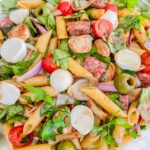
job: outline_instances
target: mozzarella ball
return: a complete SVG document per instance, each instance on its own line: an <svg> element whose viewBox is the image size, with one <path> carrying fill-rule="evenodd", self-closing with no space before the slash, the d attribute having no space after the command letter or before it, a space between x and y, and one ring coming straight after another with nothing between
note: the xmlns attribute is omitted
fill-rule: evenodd
<svg viewBox="0 0 150 150"><path fill-rule="evenodd" d="M27 54L27 50L26 45L24 41L18 38L11 38L4 42L1 48L0 53L3 59L10 63L16 63L24 59L24 58Z"/></svg>
<svg viewBox="0 0 150 150"><path fill-rule="evenodd" d="M115 61L118 66L123 69L126 70L136 71L140 68L141 64L141 59L139 55L134 52L127 49L126 50L122 50L115 54Z"/></svg>
<svg viewBox="0 0 150 150"><path fill-rule="evenodd" d="M66 88L67 90L69 86L73 83L73 79L72 74L68 71L62 69L58 69L52 73L50 77L50 83L53 88L58 92L62 92L66 90Z"/></svg>
<svg viewBox="0 0 150 150"><path fill-rule="evenodd" d="M6 105L10 105L15 104L18 99L20 96L20 91L15 85L5 82L0 82L0 103Z"/></svg>
<svg viewBox="0 0 150 150"><path fill-rule="evenodd" d="M80 134L85 135L89 133L92 129L94 124L94 116L92 111L87 106L81 105L77 105L79 106L75 106L71 112L71 125L78 131L79 131Z"/></svg>
<svg viewBox="0 0 150 150"><path fill-rule="evenodd" d="M19 10L15 10L11 12L9 16L10 20L16 24L19 24L23 22L25 18L29 16L29 10L27 9L17 9Z"/></svg>

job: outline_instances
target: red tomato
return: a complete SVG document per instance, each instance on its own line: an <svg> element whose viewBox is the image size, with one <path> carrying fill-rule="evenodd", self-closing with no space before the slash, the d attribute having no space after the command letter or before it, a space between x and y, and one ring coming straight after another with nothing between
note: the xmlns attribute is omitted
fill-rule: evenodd
<svg viewBox="0 0 150 150"><path fill-rule="evenodd" d="M33 134L32 133L27 136L28 137L28 141L24 143L22 140L24 139L22 137L21 139L21 134L23 130L23 127L25 126L21 125L16 127L15 127L10 130L8 137L11 143L16 146L21 147L27 146L28 145L32 143L33 139Z"/></svg>
<svg viewBox="0 0 150 150"><path fill-rule="evenodd" d="M118 13L118 10L116 6L112 4L108 3L105 7L105 12L109 10L114 11L112 12Z"/></svg>
<svg viewBox="0 0 150 150"><path fill-rule="evenodd" d="M68 15L73 13L73 9L71 5L72 4L66 1L63 2L61 2L58 6L57 8L60 10L63 16Z"/></svg>
<svg viewBox="0 0 150 150"><path fill-rule="evenodd" d="M109 21L104 19L99 19L101 20L96 21L94 25L93 26L92 30L94 35L99 38L103 38L104 37L108 38L108 37L113 30L113 26Z"/></svg>
<svg viewBox="0 0 150 150"><path fill-rule="evenodd" d="M141 61L144 66L145 64L145 68L141 71L143 72L150 73L150 52L147 51L145 52L141 55Z"/></svg>
<svg viewBox="0 0 150 150"><path fill-rule="evenodd" d="M52 56L50 55L48 56L43 59L42 66L44 70L50 73L51 73L57 69L57 65L56 64L52 62Z"/></svg>

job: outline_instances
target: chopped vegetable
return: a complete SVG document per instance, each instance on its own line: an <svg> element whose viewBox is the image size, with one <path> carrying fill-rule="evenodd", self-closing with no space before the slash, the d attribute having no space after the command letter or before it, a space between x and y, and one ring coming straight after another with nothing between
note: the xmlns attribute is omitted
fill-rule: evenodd
<svg viewBox="0 0 150 150"><path fill-rule="evenodd" d="M29 17L24 19L24 24L27 25L27 26L29 29L33 37L34 36L37 34L37 31L34 26L30 18Z"/></svg>
<svg viewBox="0 0 150 150"><path fill-rule="evenodd" d="M3 13L8 13L12 10L16 8L16 5L18 0L2 0L0 3L0 8L5 12Z"/></svg>
<svg viewBox="0 0 150 150"><path fill-rule="evenodd" d="M138 102L139 100L138 107L139 109L145 101L149 99L150 99L150 87L146 87L148 88L144 88L142 89Z"/></svg>
<svg viewBox="0 0 150 150"><path fill-rule="evenodd" d="M66 52L59 49L55 49L53 57L54 62L56 62L57 66L59 66L64 69L67 69L68 67L68 57L70 57L69 53Z"/></svg>
<svg viewBox="0 0 150 150"><path fill-rule="evenodd" d="M138 6L138 0L116 0L115 3L115 5L116 3L118 7L123 8L133 8Z"/></svg>
<svg viewBox="0 0 150 150"><path fill-rule="evenodd" d="M36 101L40 101L43 100L48 103L52 103L53 102L53 98L42 89L38 87L26 86L25 87L26 89L34 94L35 96Z"/></svg>
<svg viewBox="0 0 150 150"><path fill-rule="evenodd" d="M40 135L42 138L42 139L46 141L51 140L55 141L56 139L56 132L55 134L54 129L58 129L58 131L61 129L63 129L69 126L70 124L70 112L68 108L66 107L64 110L62 109L59 117L55 119L51 120L48 120L44 125L40 133ZM68 122L65 122L65 118L68 118Z"/></svg>
<svg viewBox="0 0 150 150"><path fill-rule="evenodd" d="M136 16L132 15L127 15L129 16L126 16L120 19L121 23L120 28L124 29L125 30L135 29L139 30L141 28L142 24L142 21L145 19L143 17L139 15L134 15Z"/></svg>
<svg viewBox="0 0 150 150"><path fill-rule="evenodd" d="M55 6L61 1L59 0L44 0L44 1L49 3L53 5L54 6Z"/></svg>

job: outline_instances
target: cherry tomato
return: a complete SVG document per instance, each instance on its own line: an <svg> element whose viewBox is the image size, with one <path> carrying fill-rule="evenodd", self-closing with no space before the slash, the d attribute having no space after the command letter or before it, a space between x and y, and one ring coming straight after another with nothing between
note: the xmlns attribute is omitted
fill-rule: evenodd
<svg viewBox="0 0 150 150"><path fill-rule="evenodd" d="M50 55L48 56L43 59L42 66L44 70L50 73L51 73L57 69L57 65L56 64L52 62L52 55Z"/></svg>
<svg viewBox="0 0 150 150"><path fill-rule="evenodd" d="M143 72L150 73L150 52L147 51L145 52L141 55L141 61L144 66L145 64L145 68L141 71Z"/></svg>
<svg viewBox="0 0 150 150"><path fill-rule="evenodd" d="M16 127L15 127L10 130L8 137L11 143L14 145L18 147L23 147L28 145L32 143L33 139L33 134L32 133L26 136L25 139L27 136L27 141L25 142L22 140L25 138L21 138L21 134L23 130L23 127L25 126L21 125Z"/></svg>
<svg viewBox="0 0 150 150"><path fill-rule="evenodd" d="M109 10L114 11L112 12L118 13L118 10L116 6L112 4L108 3L105 7L105 12Z"/></svg>
<svg viewBox="0 0 150 150"><path fill-rule="evenodd" d="M63 16L68 15L73 13L73 9L71 5L72 4L66 1L63 2L61 2L58 6L57 8L60 10Z"/></svg>
<svg viewBox="0 0 150 150"><path fill-rule="evenodd" d="M112 31L113 30L113 26L109 21L104 19L99 19L101 20L96 21L94 25L93 26L92 30L94 35L99 38L103 38L104 37L108 38L108 37Z"/></svg>

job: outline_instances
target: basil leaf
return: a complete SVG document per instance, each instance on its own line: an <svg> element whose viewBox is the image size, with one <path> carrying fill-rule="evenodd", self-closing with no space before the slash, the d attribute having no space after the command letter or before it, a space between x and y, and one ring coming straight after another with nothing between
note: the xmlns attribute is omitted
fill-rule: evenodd
<svg viewBox="0 0 150 150"><path fill-rule="evenodd" d="M6 115L7 111L4 107L4 109L0 109L0 120L4 118Z"/></svg>
<svg viewBox="0 0 150 150"><path fill-rule="evenodd" d="M69 47L68 40L66 39L62 39L61 41L60 39L60 44L59 49L61 49L63 51L68 52L69 51Z"/></svg>
<svg viewBox="0 0 150 150"><path fill-rule="evenodd" d="M124 119L122 118L116 118L115 121L115 125L123 127L126 129L129 129L133 127Z"/></svg>
<svg viewBox="0 0 150 150"><path fill-rule="evenodd" d="M140 108L145 101L149 99L150 99L150 87L146 87L148 88L143 88L141 92L140 96L138 100L138 108Z"/></svg>
<svg viewBox="0 0 150 150"><path fill-rule="evenodd" d="M26 123L24 122L28 119L22 116L15 116L15 117L8 119L7 122L8 124L12 124L17 122L21 122Z"/></svg>
<svg viewBox="0 0 150 150"><path fill-rule="evenodd" d="M11 105L6 107L7 111L7 115L6 119L8 120L8 119L12 118L17 115L23 115L25 111L24 107L22 105L18 104L13 104L15 105Z"/></svg>
<svg viewBox="0 0 150 150"><path fill-rule="evenodd" d="M55 6L61 1L59 0L44 0L45 2L49 2L51 4Z"/></svg>
<svg viewBox="0 0 150 150"><path fill-rule="evenodd" d="M116 0L115 3L120 8L121 7L121 8L133 8L138 6L138 0ZM122 7L121 6L122 6Z"/></svg>
<svg viewBox="0 0 150 150"><path fill-rule="evenodd" d="M85 12L78 12L80 13L76 13L69 15L68 15L62 18L67 19L76 19L81 17L84 13Z"/></svg>
<svg viewBox="0 0 150 150"><path fill-rule="evenodd" d="M113 136L112 135L108 135L107 137L106 135L106 144L111 146L116 147L118 146Z"/></svg>

